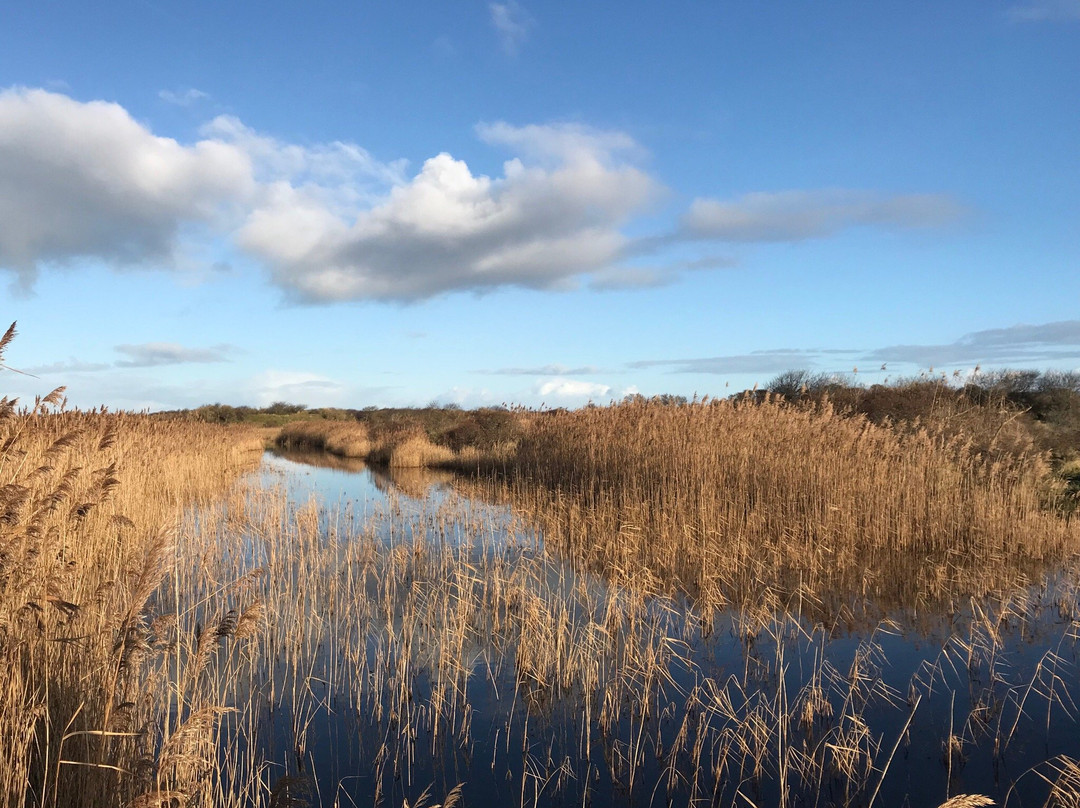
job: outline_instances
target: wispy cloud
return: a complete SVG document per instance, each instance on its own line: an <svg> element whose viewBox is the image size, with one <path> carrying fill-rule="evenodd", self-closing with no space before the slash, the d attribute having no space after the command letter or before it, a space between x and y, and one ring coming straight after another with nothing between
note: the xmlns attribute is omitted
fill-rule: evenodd
<svg viewBox="0 0 1080 808"><path fill-rule="evenodd" d="M892 362L907 362L922 366L942 367L966 363L999 364L1014 363L1042 363L1058 360L1080 359L1080 319L1036 325L1018 325L1006 328L991 329L970 333L952 343L935 345L895 345L874 350L868 354L870 359Z"/></svg>
<svg viewBox="0 0 1080 808"><path fill-rule="evenodd" d="M890 195L860 190L825 189L751 193L730 201L702 198L695 199L682 221L682 235L687 238L710 239L732 242L784 242L826 237L855 226L871 226L902 229L943 226L956 221L965 212L961 205L947 195L933 194Z"/></svg>
<svg viewBox="0 0 1080 808"><path fill-rule="evenodd" d="M256 401L260 406L266 406L277 401L286 401L309 404L313 401L339 403L347 390L344 384L328 377L305 372L269 370L255 376L250 385Z"/></svg>
<svg viewBox="0 0 1080 808"><path fill-rule="evenodd" d="M106 363L96 363L82 361L70 356L69 360L18 369L26 373L40 376L67 373L91 373L109 369L113 365Z"/></svg>
<svg viewBox="0 0 1080 808"><path fill-rule="evenodd" d="M343 141L302 145L283 141L250 128L235 116L219 115L200 128L200 135L211 141L227 144L243 153L250 161L254 179L261 184L261 194L254 196L254 205L264 204L279 188L286 186L298 194L297 198L322 205L337 213L352 212L357 206L377 202L392 188L406 183L407 160L381 161L357 144Z"/></svg>
<svg viewBox="0 0 1080 808"><path fill-rule="evenodd" d="M446 35L439 35L432 43L432 51L439 57L448 59L457 55L457 48L452 39Z"/></svg>
<svg viewBox="0 0 1080 808"><path fill-rule="evenodd" d="M661 287L677 282L688 272L709 271L721 269L729 269L739 265L738 260L727 256L715 256L711 255L696 259L649 265L627 264L612 265L590 275L589 288L600 291L621 291ZM626 252L632 253L639 251L632 243Z"/></svg>
<svg viewBox="0 0 1080 808"><path fill-rule="evenodd" d="M209 94L194 88L187 88L174 91L162 89L158 93L159 98L167 103L178 106L184 107L188 107L202 100L209 99Z"/></svg>
<svg viewBox="0 0 1080 808"><path fill-rule="evenodd" d="M213 363L230 361L230 355L237 350L234 346L224 344L203 348L190 348L175 343L161 342L151 342L139 344L124 344L115 346L115 350L125 357L110 363L84 361L73 357L60 361L19 369L34 375L47 375L97 373L115 368L144 368L193 363Z"/></svg>
<svg viewBox="0 0 1080 808"><path fill-rule="evenodd" d="M752 353L681 359L643 360L629 363L628 367L635 369L646 369L656 367L666 367L675 373L720 374L764 373L779 372L793 368L805 367L814 363L820 352L782 349L757 351Z"/></svg>
<svg viewBox="0 0 1080 808"><path fill-rule="evenodd" d="M1080 0L1034 0L1030 2L1009 8L1009 17L1015 21L1022 22L1067 21L1080 21Z"/></svg>
<svg viewBox="0 0 1080 808"><path fill-rule="evenodd" d="M598 373L600 369L595 366L568 367L560 364L550 364L542 366L526 367L512 367L482 372L494 375L527 376L557 376L590 375Z"/></svg>
<svg viewBox="0 0 1080 808"><path fill-rule="evenodd" d="M227 345L220 345L207 348L190 348L174 343L158 342L139 344L126 344L116 346L116 350L128 358L116 361L116 367L129 368L141 368L192 363L213 363L229 361L228 354L234 349Z"/></svg>
<svg viewBox="0 0 1080 808"><path fill-rule="evenodd" d="M795 369L817 370L829 373L844 373L859 367L862 373L886 373L901 370L893 365L921 367L950 368L980 364L984 366L1043 366L1048 363L1080 361L1080 319L1036 325L1022 325L971 332L948 344L911 344L859 349L842 348L782 349L756 351L751 353L694 358L645 360L628 363L627 367L633 369L668 368L670 372L721 375L748 374L772 374ZM879 369L882 364L889 366L887 371Z"/></svg>
<svg viewBox="0 0 1080 808"><path fill-rule="evenodd" d="M491 22L499 39L502 48L508 55L516 55L522 45L528 37L531 30L535 24L533 17L514 0L508 0L508 3L489 3L489 9Z"/></svg>
<svg viewBox="0 0 1080 808"><path fill-rule="evenodd" d="M664 286L677 281L681 274L673 268L659 266L655 267L639 266L611 266L594 273L590 277L589 288L599 291L617 291L647 289Z"/></svg>

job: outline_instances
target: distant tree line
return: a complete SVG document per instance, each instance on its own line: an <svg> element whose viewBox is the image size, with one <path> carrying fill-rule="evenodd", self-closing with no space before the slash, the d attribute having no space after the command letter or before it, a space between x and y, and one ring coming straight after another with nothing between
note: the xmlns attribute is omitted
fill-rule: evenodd
<svg viewBox="0 0 1080 808"><path fill-rule="evenodd" d="M999 418L1027 425L1027 432L1036 448L1066 460L1080 453L1080 373L1067 371L1010 370L1005 369L960 376L925 376L866 386L851 384L846 377L803 370L782 372L766 385L768 391L793 403L821 403L827 400L836 408L865 416L875 423L925 423L933 421L972 431L975 420L981 420L999 439L1005 428L986 415L998 412Z"/></svg>

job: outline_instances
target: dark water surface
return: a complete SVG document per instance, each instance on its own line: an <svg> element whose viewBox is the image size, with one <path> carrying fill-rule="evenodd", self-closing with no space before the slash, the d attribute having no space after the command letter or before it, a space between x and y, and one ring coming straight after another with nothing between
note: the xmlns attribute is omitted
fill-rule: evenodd
<svg viewBox="0 0 1080 808"><path fill-rule="evenodd" d="M458 543L448 556L475 567L477 592L485 587L484 572L520 564L535 578L533 609L550 611L570 642L586 644L603 627L605 649L595 690L527 675L546 660L525 662L521 649L504 643L498 626L473 625L455 656L468 672L448 687L432 617L417 621L411 656L401 659L371 619L352 641L353 655L344 661L334 639L322 640L303 680L304 699L275 696L266 713L264 756L282 796L317 805L411 805L430 787L432 803L439 803L460 783L465 806L784 805L936 806L957 794L978 793L1010 806L1043 806L1066 756L1080 759L1078 625L1062 599L1076 583L1065 574L1001 601L958 597L946 613L903 611L882 622L858 617L874 610L854 607L827 625L805 621L798 613L749 615L743 610L702 617L684 600L658 596L641 601L544 554L541 540L508 508L457 498L450 474L378 471L323 454L266 454L262 476L264 485L284 485L295 507L321 502L322 517L374 535L372 553L392 555L421 541ZM396 665L409 692L394 694L376 671ZM387 625L402 633L397 607L387 607ZM381 572L355 585L377 594ZM282 663L281 677L296 691L297 677ZM425 598L426 587L413 581L411 591ZM466 516L445 517L450 508L464 509Z"/></svg>

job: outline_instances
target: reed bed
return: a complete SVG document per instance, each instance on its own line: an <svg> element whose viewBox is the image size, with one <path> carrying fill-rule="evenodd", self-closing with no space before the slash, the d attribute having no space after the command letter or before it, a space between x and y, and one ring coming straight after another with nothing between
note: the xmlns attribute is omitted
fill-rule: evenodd
<svg viewBox="0 0 1080 808"><path fill-rule="evenodd" d="M174 680L150 678L142 660L169 643L168 618L158 622L155 602L177 566L178 528L185 508L203 506L233 485L240 474L257 464L261 446L249 433L186 423L164 423L148 416L96 411L64 411L61 388L21 410L14 400L0 399L0 804L14 806L119 805L145 791L149 760L179 770L195 768L206 750L199 746L214 715L192 716L179 728ZM13 327L0 342L0 354L13 335Z"/></svg>
<svg viewBox="0 0 1080 808"><path fill-rule="evenodd" d="M453 446L436 443L421 429L414 426L385 428L374 432L367 424L357 421L297 421L282 428L274 440L275 446L287 450L315 450L324 451L341 457L361 459L372 465L393 468L433 468L456 469L468 471L487 470L504 465L514 453L516 445L515 441L502 441L488 444L482 447L464 444Z"/></svg>
<svg viewBox="0 0 1080 808"><path fill-rule="evenodd" d="M1011 755L1029 745L1045 716L1068 702L1076 635L1071 627L1034 671L1013 668L1004 632L1031 619L1038 603L1014 598L990 609L973 600L961 618L944 616L943 651L902 681L889 677L887 644L899 629L889 622L858 636L851 651L836 653L831 642L846 631L841 620L823 624L810 617L813 590L758 589L758 604L708 615L644 567L629 565L598 576L550 548L528 520L452 494L416 503L392 494L385 508L364 519L342 507L290 501L285 490L251 483L198 496L173 535L154 534L136 552L122 610L114 606L99 652L107 662L95 680L84 656L78 700L46 705L38 717L63 744L42 770L59 779L9 802L76 803L135 806L191 805L256 806L360 801L415 806L427 792L470 802L469 781L491 770L500 803L532 807L553 798L587 802L600 792L647 800L651 795L681 803L888 805L909 731L936 749L940 801L947 799L953 775L975 754ZM1069 760L1054 757L1025 777L1051 797L1073 788ZM920 706L942 693L952 694L954 721L923 720ZM84 689L104 678L117 695L93 705ZM316 753L328 738L336 738L340 766ZM1077 613L1074 590L1059 590L1061 614ZM362 772L374 790L355 790L356 772ZM55 665L47 681L65 681Z"/></svg>
<svg viewBox="0 0 1080 808"><path fill-rule="evenodd" d="M303 449L324 451L342 457L364 459L376 448L366 425L353 421L296 421L285 426L276 434L275 445L285 449Z"/></svg>
<svg viewBox="0 0 1080 808"><path fill-rule="evenodd" d="M756 599L764 588L790 592L801 585L824 599L831 594L873 596L889 607L1020 585L1080 551L1080 527L1047 508L1045 457L1034 453L986 455L961 437L947 437L925 428L894 429L834 411L830 405L795 407L767 396L762 399L718 400L675 405L641 401L537 417L520 442L498 495L537 520L548 546L587 568L609 575L631 571L693 596L707 609Z"/></svg>
<svg viewBox="0 0 1080 808"><path fill-rule="evenodd" d="M21 415L8 405L0 418L0 501L0 751L0 791L6 805L116 804L117 795L133 796L134 775L147 751L141 731L160 724L170 682L148 680L139 660L155 646L167 645L166 622L154 622L154 602L177 564L177 531L183 508L206 504L234 483L238 475L258 462L260 442L213 427L157 422L147 417L99 412L52 412L47 398Z"/></svg>
<svg viewBox="0 0 1080 808"><path fill-rule="evenodd" d="M185 530L187 555L207 560L178 579L178 603L162 602L165 612L178 615L177 636L192 638L199 624L215 632L211 653L189 639L177 652L181 669L202 665L184 681L203 682L198 702L221 708L217 739L232 765L204 774L214 804L273 805L277 795L318 790L324 804L354 800L411 805L429 787L448 796L462 779L495 781L500 791L458 791L463 800L530 806L553 800L587 802L600 792L648 801L651 795L679 804L867 805L896 803L913 764L936 802L945 802L965 767L992 758L996 765L1024 757L1048 719L1074 725L1076 622L1066 622L1034 668L1016 664L1015 635L1032 633L1049 601L1018 592L991 605L972 598L960 614L938 616L941 650L908 670L889 659L906 628L889 620L850 633L841 618L824 625L807 614L814 593L768 590L758 605L705 615L690 600L664 594L661 582L637 572L604 579L566 564L523 519L453 495L417 503L391 496L385 508L364 519L315 501L291 503L281 490L261 488L201 510L197 529ZM1036 794L1049 805L1073 788L1068 760L1054 757L1023 775L1024 805ZM264 629L243 639L219 632L222 621L238 621L256 603ZM339 732L341 763L317 752L324 739ZM1061 612L1076 608L1075 589L1053 589ZM925 747L933 748L931 769L916 761ZM355 790L355 772L363 772L372 790Z"/></svg>

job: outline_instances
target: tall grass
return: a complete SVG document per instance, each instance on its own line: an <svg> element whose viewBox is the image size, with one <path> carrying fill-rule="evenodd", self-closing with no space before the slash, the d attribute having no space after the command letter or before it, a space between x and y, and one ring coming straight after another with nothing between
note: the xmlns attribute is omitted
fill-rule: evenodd
<svg viewBox="0 0 1080 808"><path fill-rule="evenodd" d="M516 444L512 441L489 442L479 446L464 444L451 445L453 434L446 436L447 443L436 443L417 425L384 427L375 431L364 422L301 421L288 424L277 433L275 444L282 449L318 449L343 457L362 459L373 465L394 468L457 468L474 471L480 468L488 468L503 464L513 453Z"/></svg>
<svg viewBox="0 0 1080 808"><path fill-rule="evenodd" d="M941 614L942 651L909 673L894 670L884 648L901 627L887 620L832 645L844 622L819 623L805 609L815 594L757 590L760 602L709 616L685 598L664 596L655 577L629 568L610 570L604 583L548 552L527 524L453 497L407 506L395 498L369 523L354 523L349 513L285 501L276 490L235 497L203 511L184 551L208 563L185 570L177 588L186 607L166 607L180 616L178 635L191 637L196 624L219 626L223 608L242 616L245 598L262 604L268 628L240 648L214 645L201 672L206 701L237 711L221 715L220 742L232 769L210 773L208 790L221 804L274 804L268 795L315 782L325 799L358 800L353 774L363 772L377 803L410 804L433 774L473 781L490 778L513 785L505 804L538 805L554 793L575 804L602 787L645 800L664 793L676 803L885 805L899 801L909 765L940 784L939 799L948 798L952 775L977 751L1001 761L1039 736L1044 714L1071 725L1068 653L1077 639L1073 624L1033 670L1014 668L1004 634L1033 621L1040 602L1017 595L988 609L973 600L964 620ZM345 771L313 753L336 715L357 716ZM923 755L907 730L932 745L931 764L899 762ZM213 604L215 581L231 581L227 604ZM1062 779L1051 760L1028 779ZM737 652L717 666L713 654L726 645ZM933 713L956 700L955 721ZM199 659L201 646L188 644L183 659ZM288 758L268 754L282 737Z"/></svg>
<svg viewBox="0 0 1080 808"><path fill-rule="evenodd" d="M297 421L287 425L278 432L274 442L280 447L287 449L315 449L325 451L338 456L349 458L366 458L375 448L368 427L355 421L328 422L324 421Z"/></svg>
<svg viewBox="0 0 1080 808"><path fill-rule="evenodd" d="M0 399L0 804L15 806L116 805L146 790L147 759L167 724L174 682L149 680L143 660L168 645L168 620L153 622L155 601L177 565L177 532L183 510L217 497L258 461L258 443L248 433L186 423L163 423L144 415L63 411L62 388L22 409L12 399ZM190 745L173 732L172 767L194 766ZM186 727L189 741L205 735L190 723ZM11 329L0 344L0 353L13 333Z"/></svg>
<svg viewBox="0 0 1080 808"><path fill-rule="evenodd" d="M509 500L537 517L547 544L590 568L603 571L636 571L718 606L752 597L764 587L809 585L813 591L891 595L910 600L949 593L963 579L975 589L1001 574L1021 578L1041 563L1080 551L1080 526L1063 521L1045 507L1046 460L1035 452L989 458L962 435L949 437L925 428L894 429L869 422L865 417L839 414L829 405L794 407L767 396L764 400L719 400L670 405L641 401L537 417L521 439L510 467Z"/></svg>

